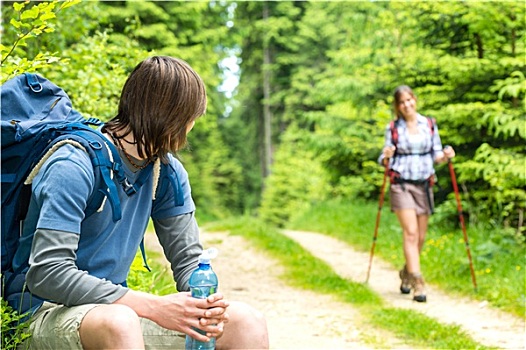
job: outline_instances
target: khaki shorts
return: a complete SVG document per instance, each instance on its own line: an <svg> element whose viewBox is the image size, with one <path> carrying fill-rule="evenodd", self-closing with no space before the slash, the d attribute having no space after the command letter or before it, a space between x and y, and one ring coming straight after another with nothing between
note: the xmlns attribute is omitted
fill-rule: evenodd
<svg viewBox="0 0 526 350"><path fill-rule="evenodd" d="M418 185L407 183L402 184L390 184L390 193L391 211L396 211L402 209L415 209L417 215L431 215L431 210L426 192L425 185ZM434 200L432 188L429 188L429 197L432 204Z"/></svg>
<svg viewBox="0 0 526 350"><path fill-rule="evenodd" d="M27 343L19 347L19 349L28 349L71 350L75 349L82 350L79 333L79 327L82 320L87 313L92 309L100 305L97 304L89 304L72 307L68 307L52 303L46 302L35 314L32 318L30 329L32 336ZM147 319L141 318L141 323L146 349L185 349L185 334L166 329Z"/></svg>

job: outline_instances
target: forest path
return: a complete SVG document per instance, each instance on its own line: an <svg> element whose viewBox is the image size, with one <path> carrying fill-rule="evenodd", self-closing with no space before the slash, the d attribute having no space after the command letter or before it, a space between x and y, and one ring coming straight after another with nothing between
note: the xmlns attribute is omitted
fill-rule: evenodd
<svg viewBox="0 0 526 350"><path fill-rule="evenodd" d="M217 247L220 255L212 262L220 281L219 290L230 300L245 301L265 313L269 330L271 349L325 350L329 349L412 349L402 339L398 339L388 332L372 328L364 322L359 310L330 296L292 287L280 278L284 269L279 262L252 247L244 238L223 232L204 232L201 237L204 247ZM413 303L411 295L400 295L398 272L375 256L372 266L368 285L393 307L414 309L443 323L457 324L479 343L500 349L525 349L525 322L513 316L491 308L485 303L479 303L466 298L452 296L432 286L427 287L428 303ZM357 282L364 283L370 255L356 251L350 246L332 237L315 233L284 230L283 233L297 242L306 250L332 267L337 274ZM146 241L148 249L159 249L157 241L153 234L148 234Z"/></svg>
<svg viewBox="0 0 526 350"><path fill-rule="evenodd" d="M340 350L351 349L375 349L370 343L380 344L381 348L398 349L409 349L402 340L397 339L387 332L364 326L360 312L351 305L338 301L334 297L292 287L280 278L285 268L280 263L254 248L242 237L222 232L203 232L201 238L205 248L216 247L219 251L218 257L212 262L213 268L219 276L219 289L228 299L247 302L265 314L269 331L270 348L277 350L287 349L310 350L336 349Z"/></svg>
<svg viewBox="0 0 526 350"><path fill-rule="evenodd" d="M519 318L489 307L487 303L474 301L464 297L453 296L431 285L426 285L427 303L414 302L411 295L402 295L399 291L400 280L397 271L388 264L377 257L373 258L368 285L387 302L395 307L416 310L442 323L458 325L477 341L485 345L505 349L525 349L526 344L525 333L525 322ZM344 242L328 236L316 233L284 230L283 233L294 240L316 257L326 262L341 276L357 282L365 282L370 257L370 253L357 252ZM471 280L465 282L471 283Z"/></svg>

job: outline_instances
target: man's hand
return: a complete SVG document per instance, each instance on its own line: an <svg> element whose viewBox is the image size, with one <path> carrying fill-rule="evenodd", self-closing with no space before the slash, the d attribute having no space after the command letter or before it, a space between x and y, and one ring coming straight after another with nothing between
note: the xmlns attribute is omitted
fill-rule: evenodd
<svg viewBox="0 0 526 350"><path fill-rule="evenodd" d="M201 299L193 298L189 292L183 292L162 296L157 296L145 293L130 290L128 293L116 302L117 303L128 305L134 309L140 317L145 317L155 322L165 328L185 333L200 341L207 341L212 337L220 338L224 330L224 324L228 322L228 317L227 310L229 303L223 299L223 295L219 293L214 294L205 299ZM197 328L207 333L206 336L199 333L192 328Z"/></svg>

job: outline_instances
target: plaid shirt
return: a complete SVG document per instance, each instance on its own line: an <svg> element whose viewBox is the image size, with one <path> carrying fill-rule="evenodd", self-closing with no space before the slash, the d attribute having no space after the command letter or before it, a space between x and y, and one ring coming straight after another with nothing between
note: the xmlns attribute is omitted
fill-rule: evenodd
<svg viewBox="0 0 526 350"><path fill-rule="evenodd" d="M405 120L401 118L395 123L398 133L397 149L394 158L390 159L389 164L390 169L400 173L402 179L411 180L425 180L435 173L433 165L436 158L443 155L443 150L436 123L434 126L434 133L431 132L428 122L424 116L417 114L417 127L420 134L414 135L409 134ZM385 142L384 147L393 146L393 141L389 123L385 131ZM382 165L384 157L382 153L377 161Z"/></svg>

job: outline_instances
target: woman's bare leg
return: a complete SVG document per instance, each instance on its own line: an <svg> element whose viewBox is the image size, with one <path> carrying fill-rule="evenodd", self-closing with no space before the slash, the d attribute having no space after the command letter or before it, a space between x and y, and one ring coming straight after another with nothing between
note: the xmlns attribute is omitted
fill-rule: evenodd
<svg viewBox="0 0 526 350"><path fill-rule="evenodd" d="M420 274L420 239L419 224L415 209L402 209L395 212L402 228L403 236L403 250L406 262L407 271L412 274Z"/></svg>

